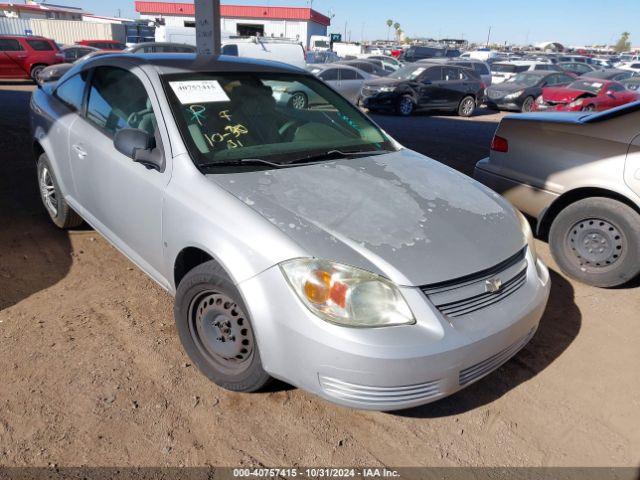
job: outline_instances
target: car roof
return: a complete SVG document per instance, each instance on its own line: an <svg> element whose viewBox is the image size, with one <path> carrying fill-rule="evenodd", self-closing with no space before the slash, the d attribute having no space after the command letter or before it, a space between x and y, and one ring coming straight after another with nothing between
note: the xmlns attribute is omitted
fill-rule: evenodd
<svg viewBox="0 0 640 480"><path fill-rule="evenodd" d="M242 57L228 56L201 56L189 53L155 53L151 54L135 53L122 53L116 52L98 56L83 63L81 68L84 69L99 65L102 66L112 64L116 66L124 63L154 70L160 75L199 72L223 72L227 71L242 72L296 73L309 74L304 70L294 66L279 62L259 60Z"/></svg>
<svg viewBox="0 0 640 480"><path fill-rule="evenodd" d="M14 38L35 39L39 39L50 40L49 38L39 35L34 35L14 34L0 34L0 38Z"/></svg>

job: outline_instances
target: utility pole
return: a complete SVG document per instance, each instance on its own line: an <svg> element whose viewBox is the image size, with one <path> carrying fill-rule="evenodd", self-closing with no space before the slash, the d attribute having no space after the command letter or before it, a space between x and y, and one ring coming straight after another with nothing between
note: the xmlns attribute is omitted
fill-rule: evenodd
<svg viewBox="0 0 640 480"><path fill-rule="evenodd" d="M220 0L195 0L196 45L198 55L219 55L221 50L221 27Z"/></svg>
<svg viewBox="0 0 640 480"><path fill-rule="evenodd" d="M491 29L493 28L490 26L489 26L487 40L487 42L486 45L488 49L490 42Z"/></svg>

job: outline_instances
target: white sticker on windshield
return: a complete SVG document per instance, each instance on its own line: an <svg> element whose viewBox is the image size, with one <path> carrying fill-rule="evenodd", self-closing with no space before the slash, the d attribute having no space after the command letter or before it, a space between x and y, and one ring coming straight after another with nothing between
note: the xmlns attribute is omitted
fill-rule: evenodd
<svg viewBox="0 0 640 480"><path fill-rule="evenodd" d="M593 85L595 88L599 88L603 86L603 83L598 82L594 82Z"/></svg>
<svg viewBox="0 0 640 480"><path fill-rule="evenodd" d="M199 80L197 81L181 81L169 82L171 87L179 100L183 105L198 103L221 102L231 101L217 80Z"/></svg>

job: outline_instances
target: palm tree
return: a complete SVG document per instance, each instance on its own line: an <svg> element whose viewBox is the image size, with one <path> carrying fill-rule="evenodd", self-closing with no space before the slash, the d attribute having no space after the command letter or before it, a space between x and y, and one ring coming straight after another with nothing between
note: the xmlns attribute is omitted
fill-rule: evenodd
<svg viewBox="0 0 640 480"><path fill-rule="evenodd" d="M394 28L396 32L396 38L400 37L399 36L398 33L400 30L401 26L397 21L394 25Z"/></svg>
<svg viewBox="0 0 640 480"><path fill-rule="evenodd" d="M388 19L386 22L386 24L388 28L387 37L387 41L389 41L390 32L390 28L392 27L394 22L393 21L392 19Z"/></svg>

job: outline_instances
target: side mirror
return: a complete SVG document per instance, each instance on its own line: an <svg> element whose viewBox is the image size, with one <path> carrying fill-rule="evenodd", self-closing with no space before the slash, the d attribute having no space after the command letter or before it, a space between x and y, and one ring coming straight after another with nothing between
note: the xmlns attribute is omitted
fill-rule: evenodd
<svg viewBox="0 0 640 480"><path fill-rule="evenodd" d="M164 160L162 154L156 145L155 137L143 130L130 128L117 131L114 138L114 146L117 151L137 162L142 164L148 168L153 168L159 170L164 169Z"/></svg>

